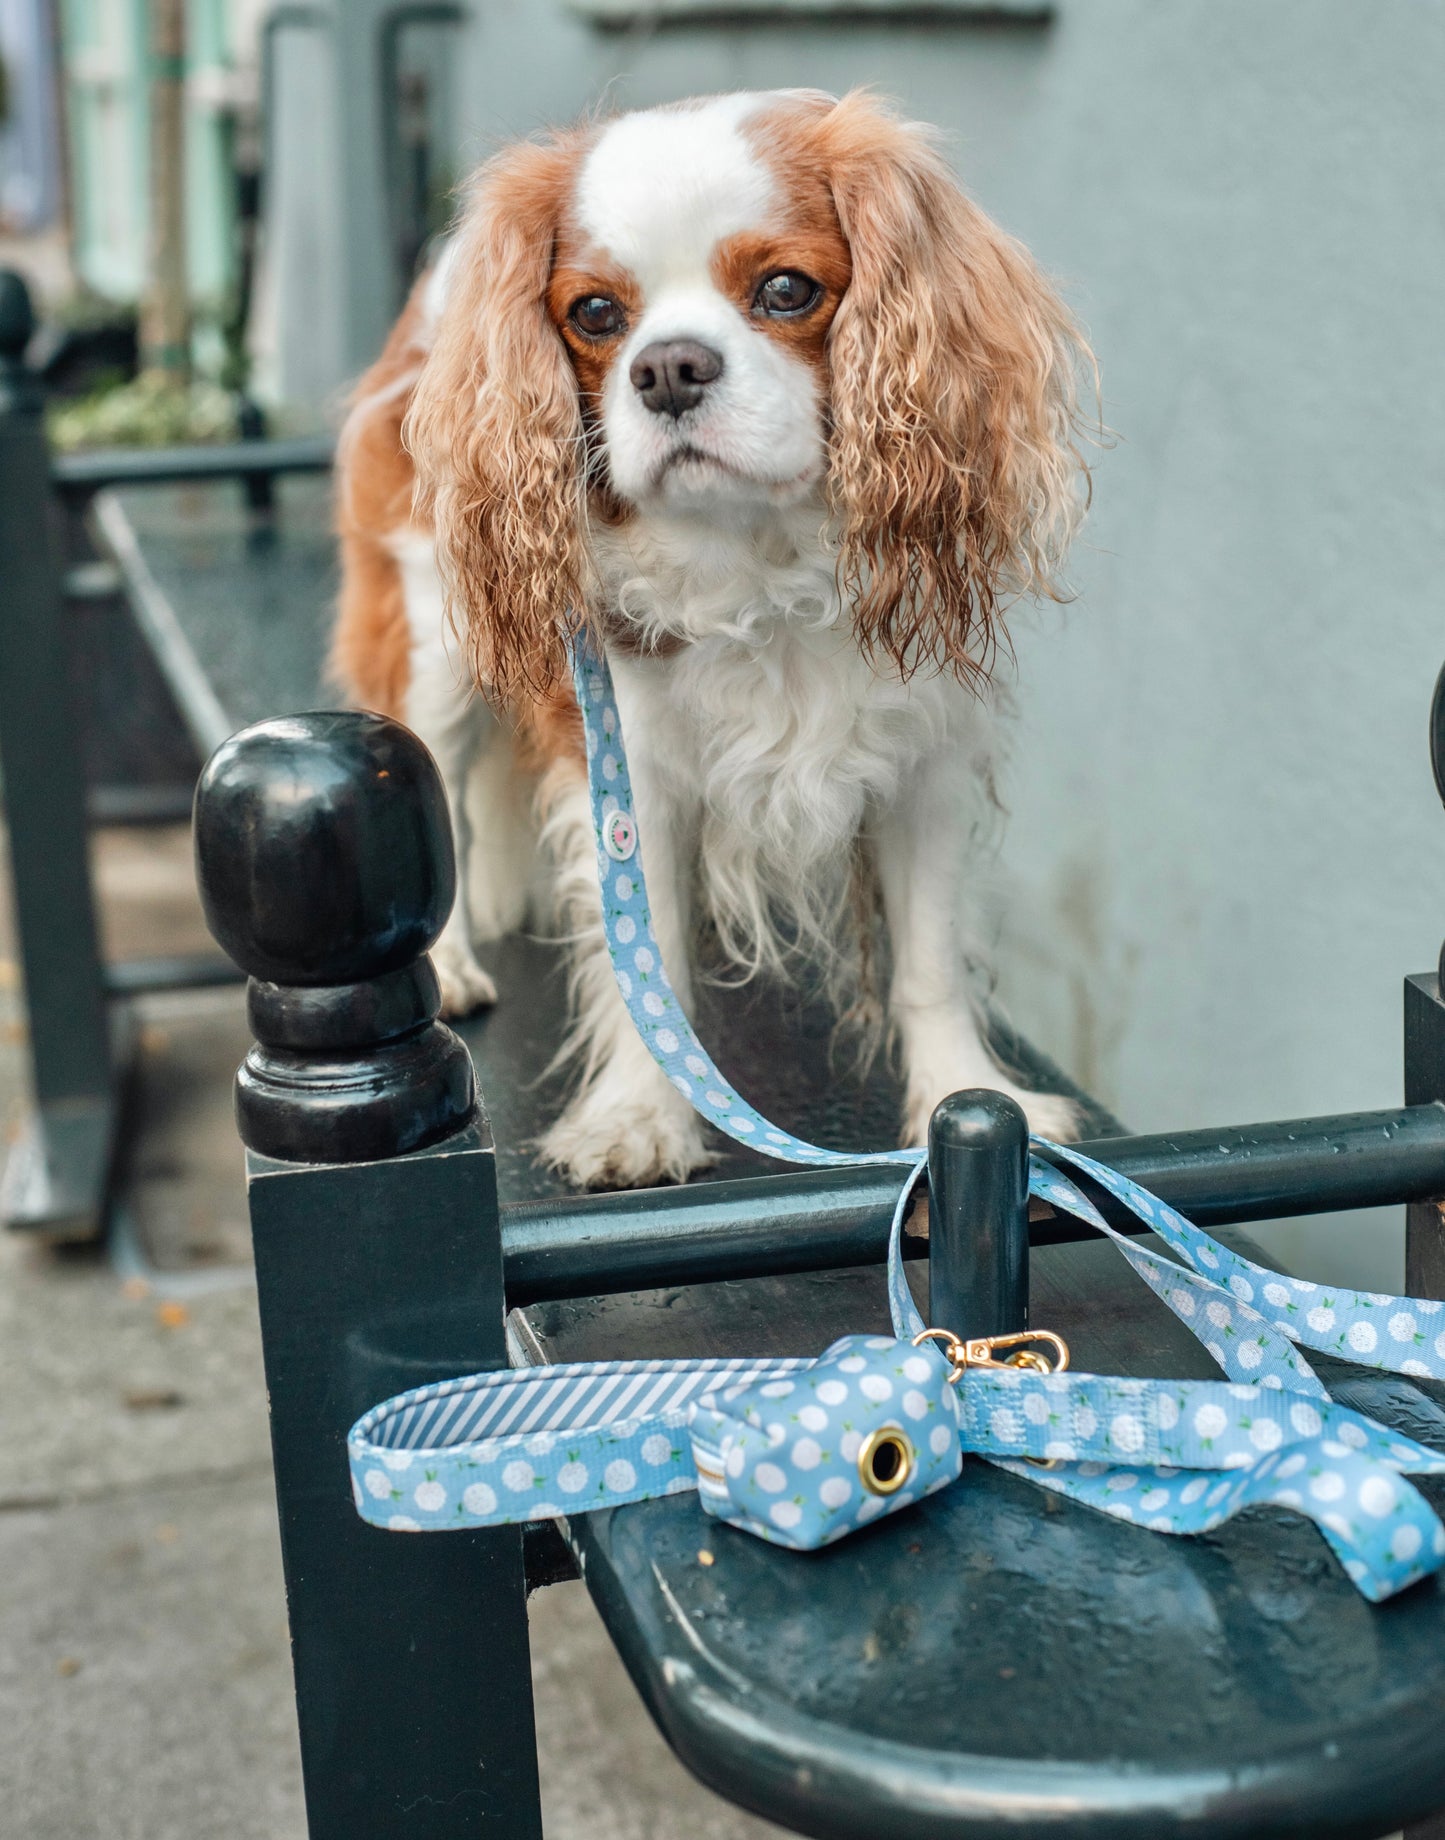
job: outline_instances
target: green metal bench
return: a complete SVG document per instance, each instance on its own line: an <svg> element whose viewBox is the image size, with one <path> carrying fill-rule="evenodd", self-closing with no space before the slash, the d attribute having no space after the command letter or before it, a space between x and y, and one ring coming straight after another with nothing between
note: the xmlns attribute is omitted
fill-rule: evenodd
<svg viewBox="0 0 1445 1840"><path fill-rule="evenodd" d="M740 1150L686 1188L597 1197L560 1193L524 1155L555 1096L532 1083L561 1027L558 968L539 946L506 941L498 958L503 1004L470 1032L492 1121L477 1105L466 1053L434 1016L434 982L420 958L450 905L450 833L417 743L381 719L332 714L259 725L229 745L198 796L198 861L209 920L251 981L257 1045L240 1087L312 1840L540 1832L524 1596L577 1567L655 1720L685 1763L725 1796L803 1833L828 1836L1375 1836L1445 1805L1445 1595L1433 1580L1374 1610L1356 1594L1310 1526L1281 1512L1252 1511L1205 1539L1171 1540L1103 1519L983 1464L917 1509L817 1555L783 1553L705 1518L689 1496L536 1526L409 1541L364 1527L351 1510L343 1437L361 1410L410 1385L512 1363L648 1355L815 1353L837 1333L886 1325L881 1256L899 1177L874 1169L778 1174ZM1411 1287L1439 1295L1445 1139L1445 1007L1434 975L1407 983L1407 1106L1377 1113L1141 1140L1105 1133L1097 1153L1210 1225L1392 1202L1411 1204ZM1208 1357L1107 1247L1064 1220L1029 1220L1018 1196L984 1240L1033 1245L1027 1279L1034 1322L1063 1332L1083 1369L1209 1378ZM830 1077L823 1023L807 1006L731 992L699 1020L732 1078L784 1124L840 1148L887 1142L895 1096ZM986 1254L963 1231L971 1177L941 1133L930 1166L934 1307L959 1334L990 1331ZM1321 1365L1341 1398L1428 1441L1445 1444L1440 1388ZM972 1262L976 1289L938 1287Z"/></svg>

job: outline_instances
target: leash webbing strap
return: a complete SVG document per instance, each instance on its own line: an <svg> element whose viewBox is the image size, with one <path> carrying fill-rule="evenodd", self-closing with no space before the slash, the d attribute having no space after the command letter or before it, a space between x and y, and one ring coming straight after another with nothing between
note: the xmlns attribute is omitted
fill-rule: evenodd
<svg viewBox="0 0 1445 1840"><path fill-rule="evenodd" d="M1232 1252L1148 1191L1070 1148L1034 1140L1047 1155L1031 1157L1030 1193L1090 1223L1109 1237L1232 1378L1253 1383L1288 1385L1323 1397L1325 1391L1293 1343L1390 1372L1445 1379L1445 1306L1438 1301L1323 1287L1273 1271ZM727 1081L699 1041L668 982L652 927L637 820L614 687L606 659L588 648L584 636L574 641L574 682L584 721L604 922L617 985L635 1025L656 1061L707 1121L737 1140L781 1161L809 1164L916 1163L922 1149L838 1152L807 1143L763 1118ZM1094 1179L1154 1231L1183 1263L1165 1259L1112 1230L1076 1185L1053 1164L1065 1161Z"/></svg>
<svg viewBox="0 0 1445 1840"><path fill-rule="evenodd" d="M902 1218L927 1158L918 1148L849 1154L809 1144L766 1120L727 1082L693 1031L668 982L651 924L635 808L610 670L579 638L573 672L585 727L604 922L619 993L655 1060L708 1122L768 1155L798 1164L898 1163L901 1181L888 1252L888 1290L895 1337L845 1337L817 1360L617 1362L492 1373L424 1387L372 1409L347 1439L356 1505L365 1519L400 1532L501 1524L609 1507L699 1487L703 1508L778 1543L803 1548L827 1543L954 1480L962 1454L977 1454L1046 1488L1158 1533L1205 1533L1245 1507L1270 1502L1312 1518L1363 1595L1378 1602L1445 1563L1445 1527L1405 1475L1445 1473L1445 1457L1331 1400L1300 1345L1386 1371L1445 1378L1445 1316L1438 1301L1318 1287L1239 1256L1128 1178L1071 1149L1035 1139L1029 1192L1096 1227L1202 1343L1229 1378L1219 1382L1146 1380L988 1365L950 1375L910 1296L901 1259ZM1152 1230L1174 1256L1169 1258L1112 1229L1059 1162L1086 1173ZM901 1436L909 1467L897 1488L869 1481L870 1439Z"/></svg>
<svg viewBox="0 0 1445 1840"><path fill-rule="evenodd" d="M784 1546L824 1545L955 1480L963 1454L976 1454L1048 1488L1156 1532L1208 1532L1246 1506L1268 1503L1297 1510L1315 1521L1364 1595L1381 1600L1438 1567L1445 1556L1445 1529L1405 1474L1445 1473L1445 1458L1345 1407L1283 1388L1220 1382L1171 1382L1003 1367L968 1369L951 1385L948 1361L932 1343L914 1344L924 1325L908 1291L901 1254L902 1224L921 1161L900 1195L889 1240L888 1282L895 1337L845 1336L818 1359L608 1362L494 1372L426 1386L376 1406L353 1427L347 1444L357 1510L374 1525L410 1532L506 1524L613 1507L697 1488L706 1511ZM899 1431L908 1439L908 1486L889 1498L864 1482L868 1434Z"/></svg>

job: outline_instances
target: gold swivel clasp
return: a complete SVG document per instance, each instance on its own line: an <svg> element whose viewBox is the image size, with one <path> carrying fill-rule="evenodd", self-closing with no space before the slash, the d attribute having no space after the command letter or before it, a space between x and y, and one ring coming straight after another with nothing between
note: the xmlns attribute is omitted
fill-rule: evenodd
<svg viewBox="0 0 1445 1840"><path fill-rule="evenodd" d="M962 1339L945 1330L926 1329L912 1339L914 1347L930 1340L940 1343L951 1366L948 1382L954 1385L969 1368L1014 1369L1046 1374L1067 1369L1071 1355L1063 1338L1050 1331L1025 1331L991 1337ZM866 1492L881 1497L891 1496L905 1487L917 1468L917 1455L911 1440L899 1426L883 1425L870 1433L859 1448L857 1464L860 1480Z"/></svg>
<svg viewBox="0 0 1445 1840"><path fill-rule="evenodd" d="M947 1379L951 1385L957 1383L969 1368L997 1369L1012 1368L1046 1374L1067 1369L1070 1359L1068 1346L1058 1334L1045 1330L1030 1330L989 1337L963 1339L946 1330L926 1329L912 1339L915 1347L928 1340L938 1341L953 1368Z"/></svg>

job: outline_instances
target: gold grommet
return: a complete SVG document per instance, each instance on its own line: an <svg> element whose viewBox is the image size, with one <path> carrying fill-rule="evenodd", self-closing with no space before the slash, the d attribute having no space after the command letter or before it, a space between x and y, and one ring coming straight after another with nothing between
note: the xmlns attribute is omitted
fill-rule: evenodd
<svg viewBox="0 0 1445 1840"><path fill-rule="evenodd" d="M857 1465L861 1483L867 1492L882 1497L893 1495L903 1488L912 1476L916 1467L916 1454L910 1439L898 1426L882 1426L869 1433L859 1449Z"/></svg>

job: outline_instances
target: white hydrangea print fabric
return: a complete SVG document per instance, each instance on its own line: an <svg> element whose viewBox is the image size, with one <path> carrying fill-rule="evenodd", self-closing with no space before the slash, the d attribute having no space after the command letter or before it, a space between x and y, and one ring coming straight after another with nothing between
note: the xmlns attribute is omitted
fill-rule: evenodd
<svg viewBox="0 0 1445 1840"><path fill-rule="evenodd" d="M689 1429L703 1509L777 1544L805 1551L829 1544L887 1512L895 1512L954 1481L963 1461L954 1391L948 1382L949 1367L932 1342L918 1348L889 1337L846 1336L836 1342L815 1362L798 1372L731 1386L699 1402ZM866 1436L877 1430L902 1431L914 1457L903 1488L888 1497L867 1491L860 1480L859 1459Z"/></svg>

